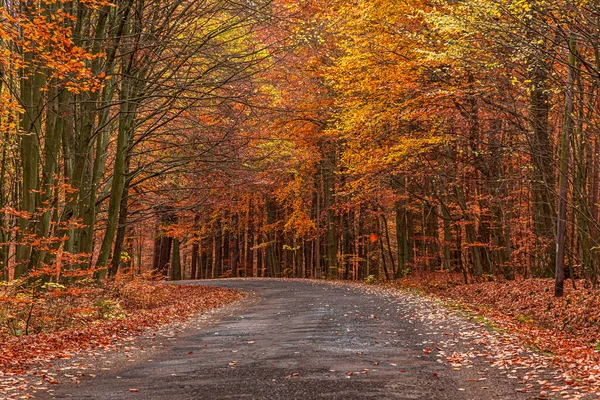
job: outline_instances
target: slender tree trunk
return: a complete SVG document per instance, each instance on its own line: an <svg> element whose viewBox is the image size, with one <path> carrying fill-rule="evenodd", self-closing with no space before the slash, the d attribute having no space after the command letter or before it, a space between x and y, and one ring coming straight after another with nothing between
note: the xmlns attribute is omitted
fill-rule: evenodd
<svg viewBox="0 0 600 400"><path fill-rule="evenodd" d="M31 247L26 241L26 236L35 232L33 220L37 209L37 191L39 187L40 169L40 138L42 134L42 114L44 107L45 96L42 90L46 83L46 76L39 66L35 66L34 54L26 50L23 55L23 66L20 71L21 79L21 101L24 111L21 116L20 125L22 133L20 139L20 150L22 179L21 194L21 210L29 215L29 217L20 217L19 232L15 266L14 277L18 278L27 274L28 270ZM23 14L32 21L36 8L36 2L28 0L21 6Z"/></svg>
<svg viewBox="0 0 600 400"><path fill-rule="evenodd" d="M167 207L166 210L164 207L159 209L158 213L160 216L160 223L158 224L157 231L155 238L154 249L154 256L153 269L164 276L168 276L168 272L170 260L172 242L172 238L167 235L166 228L168 225L174 222L174 215L172 210Z"/></svg>
<svg viewBox="0 0 600 400"><path fill-rule="evenodd" d="M316 207L315 211L316 233L314 244L315 251L314 252L314 259L315 261L314 272L311 276L318 278L322 277L321 276L321 204L322 182L322 174L318 180L321 184L316 186L316 199L315 203Z"/></svg>
<svg viewBox="0 0 600 400"><path fill-rule="evenodd" d="M556 251L555 284L555 297L562 297L564 292L565 265L564 264L566 235L567 202L569 172L571 132L573 128L573 122L572 118L573 110L573 102L574 82L576 55L576 44L575 40L572 36L568 39L569 51L569 56L567 82L565 94L565 107L561 140L558 210L557 218Z"/></svg>
<svg viewBox="0 0 600 400"><path fill-rule="evenodd" d="M542 54L538 54L527 63L530 65L529 78L531 82L529 114L533 133L531 147L533 166L531 187L532 197L532 207L535 232L538 238L537 244L544 269L549 272L544 274L550 276L555 262L555 255L554 194L555 182L553 162L553 153L549 123L550 104L549 99L548 78L549 74L547 62Z"/></svg>
<svg viewBox="0 0 600 400"><path fill-rule="evenodd" d="M386 241L388 255L390 260L391 266L391 277L397 276L397 272L396 265L394 258L393 253L389 232L388 222L383 209L382 208L382 213L381 218L383 223L384 237Z"/></svg>
<svg viewBox="0 0 600 400"><path fill-rule="evenodd" d="M194 231L192 247L191 256L191 279L198 279L199 272L201 272L201 268L202 267L198 268L198 263L200 248L200 239L197 232L199 227L200 216L197 214L194 219Z"/></svg>
<svg viewBox="0 0 600 400"><path fill-rule="evenodd" d="M171 280L177 281L182 279L182 271L180 257L180 240L177 238L173 238L172 254L171 261L171 275L170 273Z"/></svg>
<svg viewBox="0 0 600 400"><path fill-rule="evenodd" d="M129 199L129 193L130 181L128 177L125 183L125 187L124 188L120 206L117 231L113 250L109 275L114 277L118 272L121 262L121 255L123 251L123 246L125 239L128 225ZM126 175L129 175L129 165L130 161L129 156L126 165Z"/></svg>

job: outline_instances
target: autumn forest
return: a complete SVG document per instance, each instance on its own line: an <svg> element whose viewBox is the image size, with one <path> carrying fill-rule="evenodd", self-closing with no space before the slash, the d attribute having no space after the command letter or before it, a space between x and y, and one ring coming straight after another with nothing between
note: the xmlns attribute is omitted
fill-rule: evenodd
<svg viewBox="0 0 600 400"><path fill-rule="evenodd" d="M4 299L22 298L23 307L0 319L18 337L30 329L41 332L47 312L36 314L35 299L51 296L78 298L143 279L187 280L243 277L328 279L374 283L439 276L461 285L535 280L549 282L553 297L563 297L569 285L594 292L600 286L600 4L585 0L331 0L43 0L0 0L0 274Z"/></svg>
<svg viewBox="0 0 600 400"><path fill-rule="evenodd" d="M59 281L90 273L100 280L121 272L159 271L172 279L235 276L366 278L394 279L419 270L445 270L463 274L465 280L483 276L555 277L558 295L565 276L585 278L592 287L598 286L600 255L598 248L600 174L598 118L600 9L588 2L463 1L347 2L292 2L238 3L226 1L125 1L113 3L94 1L4 2L0 35L2 41L1 122L2 129L0 262L6 279L36 276Z"/></svg>

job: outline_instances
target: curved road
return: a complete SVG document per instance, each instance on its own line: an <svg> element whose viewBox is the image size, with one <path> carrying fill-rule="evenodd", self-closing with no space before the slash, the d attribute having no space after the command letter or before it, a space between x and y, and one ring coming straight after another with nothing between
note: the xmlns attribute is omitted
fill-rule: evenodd
<svg viewBox="0 0 600 400"><path fill-rule="evenodd" d="M133 360L109 361L111 368L100 369L94 377L82 377L80 383L55 385L54 392L35 398L118 399L346 399L507 399L532 398L531 394L518 393L519 384L491 366L488 359L475 357L470 365L449 364L443 355L473 344L458 338L457 331L482 328L459 317L439 318L450 314L417 296L409 295L398 299L386 294L367 294L356 286L293 280L238 280L196 281L185 284L215 285L239 289L250 293L242 304L217 313L210 322L190 327L172 337L160 339L162 345L151 350L147 339L139 339L146 350L133 356Z"/></svg>

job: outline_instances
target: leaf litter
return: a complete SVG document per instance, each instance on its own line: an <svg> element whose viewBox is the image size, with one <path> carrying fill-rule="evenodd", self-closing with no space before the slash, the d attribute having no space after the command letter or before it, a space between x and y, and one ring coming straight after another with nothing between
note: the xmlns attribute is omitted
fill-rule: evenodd
<svg viewBox="0 0 600 400"><path fill-rule="evenodd" d="M552 284L551 280L537 279L519 280L508 282L491 282L463 285L453 282L449 284L447 279L429 280L411 278L390 283L377 285L359 284L368 293L394 296L404 302L417 302L427 309L427 313L414 313L409 316L431 326L432 334L442 332L448 339L435 345L436 353L456 371L472 366L474 359L482 358L488 360L491 367L499 369L502 374L522 385L517 391L531 394L536 398L588 399L600 398L600 294L594 291L567 289L564 298L558 300L552 296ZM433 348L425 344L422 351L427 355ZM458 350L460 343L467 348Z"/></svg>
<svg viewBox="0 0 600 400"><path fill-rule="evenodd" d="M176 331L184 328L186 321L199 314L207 312L239 300L244 296L239 292L223 288L177 285L167 285L163 283L139 280L134 283L135 287L129 287L127 292L132 296L123 295L119 300L123 311L118 318L87 318L84 323L49 332L16 337L7 335L5 331L0 336L2 343L0 350L0 399L23 399L32 398L38 391L51 391L52 387L64 381L70 381L78 385L81 376L94 377L93 369L110 370L111 361L105 360L105 366L92 365L105 359L105 351L117 350L123 353L126 360L133 361L131 353L135 350L142 353L146 351L133 343L134 339L142 334L152 337L161 336L168 340L174 338ZM142 297L152 301L139 301ZM133 387L132 392L139 390Z"/></svg>

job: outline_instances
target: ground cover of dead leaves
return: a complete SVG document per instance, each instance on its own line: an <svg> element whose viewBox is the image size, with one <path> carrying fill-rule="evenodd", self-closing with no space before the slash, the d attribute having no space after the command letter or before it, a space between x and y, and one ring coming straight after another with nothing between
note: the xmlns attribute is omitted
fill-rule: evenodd
<svg viewBox="0 0 600 400"><path fill-rule="evenodd" d="M414 316L426 322L438 324L455 316L447 309L453 309L481 327L481 329L466 329L458 333L463 342L474 346L462 351L448 350L439 345L436 349L455 369L467 364L474 358L483 357L509 377L521 383L520 391L531 393L534 398L600 398L600 292L584 288L584 282L576 282L578 288L566 287L564 298L554 298L553 293L553 281L545 279L520 279L513 281L496 280L492 282L461 284L460 278L443 274L431 274L424 276L415 276L380 285L365 285L370 292L387 292L399 297L406 296L407 289L428 295L426 301L431 302L432 313Z"/></svg>
<svg viewBox="0 0 600 400"><path fill-rule="evenodd" d="M118 288L103 288L89 289L72 299L69 310L62 308L62 312L76 312L85 311L83 318L69 318L69 326L52 325L51 331L16 336L7 329L0 328L0 399L10 399L31 398L33 393L42 390L50 390L52 386L59 383L56 375L50 372L58 360L85 357L86 352L92 355L100 351L121 348L135 337L148 330L189 319L195 315L239 300L242 296L239 292L221 288L175 285L168 285L158 282L136 280L126 283L120 283ZM37 308L37 314L47 317L52 306L55 313L56 303L46 298ZM97 310L110 303L110 310Z"/></svg>

